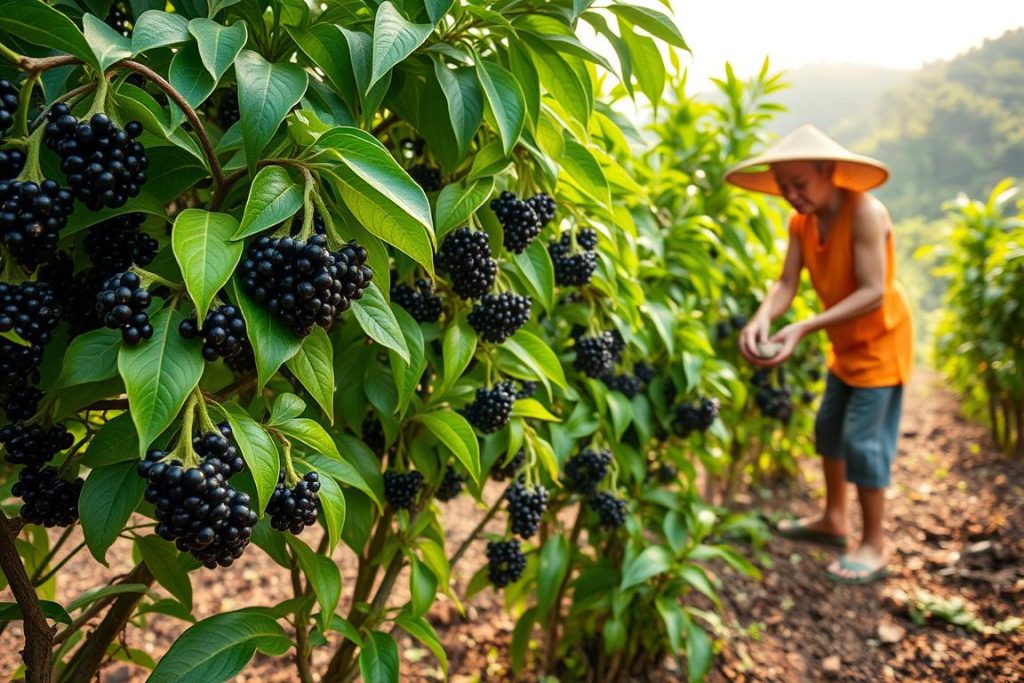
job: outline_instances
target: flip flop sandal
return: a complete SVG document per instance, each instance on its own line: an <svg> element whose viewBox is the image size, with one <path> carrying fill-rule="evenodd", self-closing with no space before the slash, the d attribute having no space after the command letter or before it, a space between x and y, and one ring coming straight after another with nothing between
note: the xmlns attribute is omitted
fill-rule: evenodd
<svg viewBox="0 0 1024 683"><path fill-rule="evenodd" d="M852 560L845 556L839 559L840 567L848 571L857 573L857 575L852 577L848 577L836 574L826 569L825 574L826 578L838 584L851 585L865 585L877 582L886 578L890 575L889 569L885 566L874 569L862 563Z"/></svg>
<svg viewBox="0 0 1024 683"><path fill-rule="evenodd" d="M782 528L777 525L772 527L775 534L784 538L791 540L802 541L820 544L832 547L845 548L847 545L847 537L844 535L839 535L811 529L802 524L798 523L790 528Z"/></svg>

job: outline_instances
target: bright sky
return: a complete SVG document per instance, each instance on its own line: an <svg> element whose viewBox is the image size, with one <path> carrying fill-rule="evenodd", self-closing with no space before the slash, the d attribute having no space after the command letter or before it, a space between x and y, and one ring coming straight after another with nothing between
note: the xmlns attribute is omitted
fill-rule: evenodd
<svg viewBox="0 0 1024 683"><path fill-rule="evenodd" d="M840 3L833 0L671 0L675 19L693 53L689 82L694 90L701 90L706 78L723 74L725 60L731 61L739 76L750 76L759 69L766 54L770 56L773 69L786 69L820 62L861 64L914 69L929 61L947 59L1024 24L1024 0L849 0Z"/></svg>

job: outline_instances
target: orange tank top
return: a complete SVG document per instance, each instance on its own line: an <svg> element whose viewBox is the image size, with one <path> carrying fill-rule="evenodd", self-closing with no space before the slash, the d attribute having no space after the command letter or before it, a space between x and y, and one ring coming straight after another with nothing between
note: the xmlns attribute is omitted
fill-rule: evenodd
<svg viewBox="0 0 1024 683"><path fill-rule="evenodd" d="M913 362L913 332L910 311L904 291L895 276L894 239L891 228L886 238L886 273L883 301L880 307L851 320L824 328L831 343L828 362L829 369L848 385L856 387L881 387L905 384L910 375ZM827 310L857 290L854 260L852 225L854 193L847 192L836 221L823 245L819 238L817 216L795 214L790 220L790 237L801 244L803 261L816 291Z"/></svg>

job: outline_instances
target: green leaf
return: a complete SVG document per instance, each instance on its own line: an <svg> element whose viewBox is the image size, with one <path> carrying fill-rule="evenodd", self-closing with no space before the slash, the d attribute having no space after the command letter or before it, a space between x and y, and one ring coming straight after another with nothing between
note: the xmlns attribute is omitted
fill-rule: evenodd
<svg viewBox="0 0 1024 683"><path fill-rule="evenodd" d="M333 477L320 477L320 490L318 496L320 506L323 511L328 537L328 554L332 553L340 537L345 522L347 507L345 498L341 489Z"/></svg>
<svg viewBox="0 0 1024 683"><path fill-rule="evenodd" d="M620 590L624 590L644 582L650 578L671 569L672 561L671 553L665 548L660 546L649 546L624 566Z"/></svg>
<svg viewBox="0 0 1024 683"><path fill-rule="evenodd" d="M288 28L288 32L299 47L317 67L321 69L328 80L350 109L354 111L358 102L356 95L357 88L352 58L345 32L337 25L317 22L305 30Z"/></svg>
<svg viewBox="0 0 1024 683"><path fill-rule="evenodd" d="M308 83L307 73L295 63L269 63L259 54L250 50L242 50L235 60L235 72L238 83L238 92L241 130L244 151L249 168L253 170L262 150L269 142L291 108L299 102L306 90Z"/></svg>
<svg viewBox="0 0 1024 683"><path fill-rule="evenodd" d="M304 460L314 469L321 474L325 474L343 484L354 487L367 494L367 496L379 505L383 495L383 487L379 472L377 473L379 484L375 490L369 483L368 478L351 462L343 459L333 454L322 454L315 453L304 456ZM349 502L346 498L346 521L353 519L348 514Z"/></svg>
<svg viewBox="0 0 1024 683"><path fill-rule="evenodd" d="M439 58L434 63L434 72L445 97L449 117L458 148L459 159L464 156L480 125L483 114L483 97L473 69L466 67L451 70Z"/></svg>
<svg viewBox="0 0 1024 683"><path fill-rule="evenodd" d="M559 595L561 586L569 568L570 550L567 539L563 536L556 535L549 538L540 551L537 575L537 606L539 613L539 619L543 620Z"/></svg>
<svg viewBox="0 0 1024 683"><path fill-rule="evenodd" d="M142 499L147 482L137 474L138 461L133 459L92 470L82 489L79 502L80 519L86 544L95 559L105 565L107 551L117 538L125 524Z"/></svg>
<svg viewBox="0 0 1024 683"><path fill-rule="evenodd" d="M259 380L259 387L262 388L285 362L299 351L303 341L287 326L267 310L252 300L237 282L232 282L232 300L238 304L246 323L246 332L253 346Z"/></svg>
<svg viewBox="0 0 1024 683"><path fill-rule="evenodd" d="M79 58L89 65L98 68L99 64L87 40L75 25L68 17L39 0L0 0L0 26L19 38L33 44L67 53Z"/></svg>
<svg viewBox="0 0 1024 683"><path fill-rule="evenodd" d="M399 679L400 664L397 645L390 635L377 631L372 631L365 640L359 654L359 665L364 683L398 683Z"/></svg>
<svg viewBox="0 0 1024 683"><path fill-rule="evenodd" d="M202 61L207 70L216 81L220 80L245 45L247 38L246 23L239 21L227 27L205 18L197 18L191 20L188 25L188 30L196 39Z"/></svg>
<svg viewBox="0 0 1024 683"><path fill-rule="evenodd" d="M316 553L298 538L289 533L285 537L294 554L303 573L307 578L315 593L323 614L332 615L340 598L342 581L338 565L329 557Z"/></svg>
<svg viewBox="0 0 1024 683"><path fill-rule="evenodd" d="M145 190L121 207L111 208L104 208L97 211L74 211L70 216L66 227L60 231L61 239L76 234L93 225L97 224L115 216L133 212L142 212L160 216L166 216L166 209L163 203Z"/></svg>
<svg viewBox="0 0 1024 683"><path fill-rule="evenodd" d="M554 269L550 255L545 244L540 240L535 240L521 253L513 256L515 264L522 276L522 281L531 295L549 312L554 309L554 298L555 286Z"/></svg>
<svg viewBox="0 0 1024 683"><path fill-rule="evenodd" d="M615 391L608 391L606 398L612 421L616 442L620 439L632 420L633 416L633 412L632 405L627 397L620 393Z"/></svg>
<svg viewBox="0 0 1024 683"><path fill-rule="evenodd" d="M227 680L241 672L256 650L283 653L292 644L280 625L271 617L255 611L239 611L214 615L190 627L175 641L149 677L148 683L219 683Z"/></svg>
<svg viewBox="0 0 1024 683"><path fill-rule="evenodd" d="M342 33L348 46L362 111L361 122L368 129L372 124L373 118L387 93L392 81L391 71L387 71L385 75L375 84L371 85L374 39L366 33L358 31L352 31L341 28Z"/></svg>
<svg viewBox="0 0 1024 683"><path fill-rule="evenodd" d="M460 316L455 322L447 327L443 341L443 387L447 388L453 386L469 364L477 347L478 339L477 332L469 325L465 316Z"/></svg>
<svg viewBox="0 0 1024 683"><path fill-rule="evenodd" d="M415 24L407 21L389 0L385 0L378 8L374 22L372 67L370 81L366 88L371 87L395 66L409 56L423 43L433 30L433 26L429 24Z"/></svg>
<svg viewBox="0 0 1024 683"><path fill-rule="evenodd" d="M40 600L40 607L43 614L46 618L68 625L72 623L71 617L60 604L49 600ZM15 621L23 620L21 607L17 603L11 602L2 602L0 605L0 622Z"/></svg>
<svg viewBox="0 0 1024 683"><path fill-rule="evenodd" d="M410 592L411 600L410 604L411 612L414 617L423 616L433 603L437 592L438 580L427 565L412 557L410 571Z"/></svg>
<svg viewBox="0 0 1024 683"><path fill-rule="evenodd" d="M368 336L384 346L395 351L407 364L410 360L410 353L403 333L394 313L376 284L371 282L368 288L364 290L362 298L352 302L351 309L359 324Z"/></svg>
<svg viewBox="0 0 1024 683"><path fill-rule="evenodd" d="M705 680L712 663L713 656L712 643L706 631L690 619L687 619L687 645L686 650L688 679L691 683Z"/></svg>
<svg viewBox="0 0 1024 683"><path fill-rule="evenodd" d="M505 155L509 155L519 139L526 122L526 104L525 97L515 78L508 70L496 63L482 60L478 56L476 64L476 73L491 111L495 119Z"/></svg>
<svg viewBox="0 0 1024 683"><path fill-rule="evenodd" d="M138 54L148 50L187 42L191 40L188 28L188 20L180 15L157 10L147 10L138 17L133 27L131 40L133 53Z"/></svg>
<svg viewBox="0 0 1024 683"><path fill-rule="evenodd" d="M81 594L66 605L66 610L70 613L94 603L102 598L114 595L129 594L142 594L146 593L149 587L145 584L137 583L119 583L100 588L89 590Z"/></svg>
<svg viewBox="0 0 1024 683"><path fill-rule="evenodd" d="M523 42L536 57L532 60L542 83L549 94L555 98L565 109L568 114L586 130L593 106L593 85L587 71L581 60L558 53L543 40L529 33L523 33L519 35Z"/></svg>
<svg viewBox="0 0 1024 683"><path fill-rule="evenodd" d="M479 209L492 194L494 187L494 177L487 177L475 181L450 183L443 188L437 198L436 202L437 240L442 240L448 233L467 222L471 215Z"/></svg>
<svg viewBox="0 0 1024 683"><path fill-rule="evenodd" d="M272 426L275 424L283 422L300 416L306 410L306 404L304 400L294 394L288 393L284 393L277 396L273 404L268 424Z"/></svg>
<svg viewBox="0 0 1024 683"><path fill-rule="evenodd" d="M461 415L450 411L436 411L434 412L417 414L414 419L422 424L451 451L467 470L475 482L480 483L480 459L479 444L471 426Z"/></svg>
<svg viewBox="0 0 1024 683"><path fill-rule="evenodd" d="M690 50L678 28L671 18L656 10L628 3L609 5L608 10L671 45L686 50Z"/></svg>
<svg viewBox="0 0 1024 683"><path fill-rule="evenodd" d="M199 49L195 42L190 42L178 49L171 61L168 73L168 81L183 97L191 107L196 108L206 100L216 87L217 82L209 73L203 64ZM171 110L175 126L184 120L184 113L175 105Z"/></svg>
<svg viewBox="0 0 1024 683"><path fill-rule="evenodd" d="M181 409L189 393L196 387L203 372L204 364L197 340L185 340L177 331L183 316L171 308L165 308L152 317L153 337L133 347L121 346L118 357L118 369L125 383L131 414L139 436L139 453L141 457L154 439L168 427Z"/></svg>
<svg viewBox="0 0 1024 683"><path fill-rule="evenodd" d="M137 450L138 436L129 412L125 412L106 422L89 442L81 462L84 466L94 469L121 462L130 461L137 464L139 458Z"/></svg>
<svg viewBox="0 0 1024 683"><path fill-rule="evenodd" d="M69 345L65 354L61 372L52 389L56 389L109 379L117 375L117 360L122 338L120 330L102 328L85 333L73 339Z"/></svg>
<svg viewBox="0 0 1024 683"><path fill-rule="evenodd" d="M585 146L566 136L563 156L559 161L563 170L579 187L584 193L602 205L611 208L611 196L609 184L599 163Z"/></svg>
<svg viewBox="0 0 1024 683"><path fill-rule="evenodd" d="M239 227L237 222L231 215L190 208L180 213L175 220L172 233L172 246L175 257L183 275L186 287L195 305L198 319L204 320L213 299L230 278L242 255L243 243L231 241L231 237Z"/></svg>
<svg viewBox="0 0 1024 683"><path fill-rule="evenodd" d="M603 630L604 650L609 653L614 653L621 649L625 642L626 636L625 627L621 620L613 618L604 622Z"/></svg>
<svg viewBox="0 0 1024 683"><path fill-rule="evenodd" d="M410 354L409 362L402 360L395 351L389 351L392 372L398 394L397 410L400 414L404 412L409 403L422 376L426 366L424 351L423 335L419 325L411 315L401 307L393 309L405 338Z"/></svg>
<svg viewBox="0 0 1024 683"><path fill-rule="evenodd" d="M435 25L444 17L454 4L454 0L424 0L424 4L432 24Z"/></svg>
<svg viewBox="0 0 1024 683"><path fill-rule="evenodd" d="M402 614L396 620L397 625L418 641L427 647L438 660L441 665L442 671L447 678L448 672L448 662L445 650L435 630L425 618L415 618Z"/></svg>
<svg viewBox="0 0 1024 683"><path fill-rule="evenodd" d="M556 355L549 345L538 337L527 331L521 329L503 343L503 347L511 351L526 364L539 370L541 374L549 379L562 389L567 388L564 371Z"/></svg>
<svg viewBox="0 0 1024 683"><path fill-rule="evenodd" d="M401 168L383 145L368 133L352 127L337 127L321 136L317 144L323 150L322 154L341 162L334 165L329 174L348 209L368 231L407 254L423 266L432 277L434 240L430 207L424 192Z"/></svg>
<svg viewBox="0 0 1024 683"><path fill-rule="evenodd" d="M232 429L233 436L255 482L257 491L258 511L261 515L277 485L280 468L280 455L275 441L263 426L256 421L240 406L232 401L222 405L222 410Z"/></svg>
<svg viewBox="0 0 1024 683"><path fill-rule="evenodd" d="M621 31L622 39L628 47L631 54L632 64L635 68L635 73L641 89L647 97L653 106L657 107L664 89L666 78L666 69L661 52L654 40L648 37L635 34L631 27L623 26Z"/></svg>
<svg viewBox="0 0 1024 683"><path fill-rule="evenodd" d="M302 207L303 195L302 187L292 179L287 170L276 164L262 168L253 180L240 225L231 239L238 240L257 234L290 218Z"/></svg>
<svg viewBox="0 0 1024 683"><path fill-rule="evenodd" d="M510 163L510 159L504 152L500 141L494 140L483 147L474 156L471 170L468 180L475 180L500 174Z"/></svg>
<svg viewBox="0 0 1024 683"><path fill-rule="evenodd" d="M686 618L681 606L675 599L657 598L655 604L664 624L667 637L674 653L682 653L683 645L683 636Z"/></svg>
<svg viewBox="0 0 1024 683"><path fill-rule="evenodd" d="M335 381L332 343L327 333L322 327L316 326L311 334L305 338L300 349L287 363L288 368L322 408L330 423L334 423L334 403Z"/></svg>
<svg viewBox="0 0 1024 683"><path fill-rule="evenodd" d="M180 560L180 554L176 549L174 545L155 535L136 537L135 543L142 558L158 583L183 605L191 610L193 592L188 572Z"/></svg>
<svg viewBox="0 0 1024 683"><path fill-rule="evenodd" d="M132 56L132 40L118 33L101 19L88 13L83 16L83 31L85 39L91 47L102 69L105 70L117 62Z"/></svg>
<svg viewBox="0 0 1024 683"><path fill-rule="evenodd" d="M558 422L562 421L558 417L549 412L540 402L532 398L517 399L513 405L511 417L519 417L537 419L545 421Z"/></svg>

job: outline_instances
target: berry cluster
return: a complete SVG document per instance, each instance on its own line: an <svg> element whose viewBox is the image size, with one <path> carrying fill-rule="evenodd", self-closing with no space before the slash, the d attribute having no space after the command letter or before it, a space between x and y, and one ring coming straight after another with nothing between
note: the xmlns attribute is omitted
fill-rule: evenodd
<svg viewBox="0 0 1024 683"><path fill-rule="evenodd" d="M218 122L225 131L240 120L240 114L239 103L237 93L233 88L222 91L217 109Z"/></svg>
<svg viewBox="0 0 1024 683"><path fill-rule="evenodd" d="M316 324L329 329L343 311L347 310L353 300L359 299L372 278L372 270L366 265L367 251L351 240L341 249L332 253L327 249L327 238L323 235L313 235L307 242L289 237L277 238L262 237L252 243L238 270L244 288L253 298L283 320L300 336L309 335Z"/></svg>
<svg viewBox="0 0 1024 683"><path fill-rule="evenodd" d="M507 291L499 294L488 294L475 304L468 316L468 321L483 341L495 343L503 342L527 322L530 318L532 302L530 298Z"/></svg>
<svg viewBox="0 0 1024 683"><path fill-rule="evenodd" d="M464 483L464 478L450 465L448 464L441 484L434 495L443 502L447 502L455 498L461 493Z"/></svg>
<svg viewBox="0 0 1024 683"><path fill-rule="evenodd" d="M592 337L576 336L576 357L574 361L574 369L592 378L600 378L613 372L614 366L618 361L624 347L621 336L615 331L606 331Z"/></svg>
<svg viewBox="0 0 1024 683"><path fill-rule="evenodd" d="M139 121L129 121L122 130L107 115L100 113L95 114L85 123L73 116L65 103L58 103L48 112L48 121L45 132L47 145L61 157L61 170L65 175L72 194L90 210L98 210L106 206L114 208L123 206L129 198L136 197L147 178L148 159L145 149L137 140L144 130Z"/></svg>
<svg viewBox="0 0 1024 683"><path fill-rule="evenodd" d="M0 182L0 237L16 262L27 270L32 271L53 257L57 249L59 231L64 228L73 209L73 196L69 191L60 187L54 180L46 179L40 183L12 180Z"/></svg>
<svg viewBox="0 0 1024 683"><path fill-rule="evenodd" d="M215 361L218 357L231 358L241 353L248 344L245 321L239 309L231 304L224 304L213 310L208 311L201 327L197 326L197 320L194 316L181 322L179 332L183 338L190 339L200 335L203 339L202 354L207 361Z"/></svg>
<svg viewBox="0 0 1024 683"><path fill-rule="evenodd" d="M38 406L43 397L43 392L34 386L25 386L8 394L0 406L9 421L27 420L37 412Z"/></svg>
<svg viewBox="0 0 1024 683"><path fill-rule="evenodd" d="M555 216L557 209L557 205L554 199L546 193L540 193L527 199L526 202L534 211L540 221L542 227L547 226Z"/></svg>
<svg viewBox="0 0 1024 683"><path fill-rule="evenodd" d="M498 197L491 201L490 208L494 211L502 225L503 231L503 243L506 249L514 253L522 253L527 247L541 232L543 224L530 200L521 200L513 193L509 191L503 191Z"/></svg>
<svg viewBox="0 0 1024 683"><path fill-rule="evenodd" d="M508 487L503 496L508 503L508 507L512 533L520 536L525 539L534 535L539 529L541 518L547 507L548 491L542 486L527 487L519 480Z"/></svg>
<svg viewBox="0 0 1024 683"><path fill-rule="evenodd" d="M573 492L589 495L593 494L599 484L605 477L612 459L612 453L607 450L596 450L589 448L584 448L581 452L569 458L565 465L565 473L566 487Z"/></svg>
<svg viewBox="0 0 1024 683"><path fill-rule="evenodd" d="M292 488L287 487L285 471L280 471L278 483L267 506L266 514L270 516L271 527L279 531L288 531L298 536L305 527L312 526L317 522L317 503L320 486L319 475L315 472L309 472Z"/></svg>
<svg viewBox="0 0 1024 683"><path fill-rule="evenodd" d="M18 88L8 80L4 79L0 81L0 136L4 135L11 127L15 121L15 115L18 108L20 99Z"/></svg>
<svg viewBox="0 0 1024 683"><path fill-rule="evenodd" d="M393 470L389 470L384 473L384 492L386 501L397 509L412 509L416 503L424 479L420 472L414 471L402 473Z"/></svg>
<svg viewBox="0 0 1024 683"><path fill-rule="evenodd" d="M693 432L705 432L711 427L719 413L719 403L717 399L710 399L703 397L696 403L681 403L675 407L674 415L671 426L674 433L678 436L685 438Z"/></svg>
<svg viewBox="0 0 1024 683"><path fill-rule="evenodd" d="M0 180L7 180L15 178L23 169L26 158L23 150L13 149L0 149Z"/></svg>
<svg viewBox="0 0 1024 683"><path fill-rule="evenodd" d="M770 419L776 419L787 425L794 412L791 392L786 384L783 370L779 368L778 386L773 386L771 371L762 369L755 372L752 380L752 384L755 390L755 404L763 416Z"/></svg>
<svg viewBox="0 0 1024 683"><path fill-rule="evenodd" d="M496 461L492 466L490 472L491 478L496 481L501 482L511 479L517 476L525 461L525 454L524 450L520 449L515 456L507 461L503 460Z"/></svg>
<svg viewBox="0 0 1024 683"><path fill-rule="evenodd" d="M553 263L556 283L561 286L582 286L588 284L597 266L597 254L594 250L597 241L595 232L586 228L577 235L577 245L583 248L583 251L572 253L572 236L568 233L563 234L557 242L549 242L548 250Z"/></svg>
<svg viewBox="0 0 1024 683"><path fill-rule="evenodd" d="M493 258L487 234L481 231L473 231L467 227L462 227L447 235L437 255L437 267L451 277L453 291L464 299L481 298L493 287L497 272L497 263Z"/></svg>
<svg viewBox="0 0 1024 683"><path fill-rule="evenodd" d="M108 277L113 274L127 270L134 265L145 266L152 262L159 246L156 240L139 229L145 217L142 212L132 212L107 219L89 229L84 241L85 250L98 272Z"/></svg>
<svg viewBox="0 0 1024 683"><path fill-rule="evenodd" d="M326 223L322 214L314 209L312 221L313 233L319 235L326 235ZM300 211L293 216L290 226L289 232L290 236L295 237L301 233L304 220L304 212Z"/></svg>
<svg viewBox="0 0 1024 683"><path fill-rule="evenodd" d="M641 362L635 363L633 370L635 376L645 385L649 384L656 376L656 372L654 368L645 362Z"/></svg>
<svg viewBox="0 0 1024 683"><path fill-rule="evenodd" d="M515 539L510 540L489 542L486 551L488 562L488 578L495 587L501 588L511 583L518 581L526 567L526 560L521 550L519 541Z"/></svg>
<svg viewBox="0 0 1024 683"><path fill-rule="evenodd" d="M66 527L74 523L78 518L78 503L84 481L80 476L71 482L62 478L54 467L47 467L40 469L29 467L22 470L17 481L12 488L12 494L21 498L23 502L19 514L27 522L48 527L58 526Z"/></svg>
<svg viewBox="0 0 1024 683"><path fill-rule="evenodd" d="M634 374L623 374L619 373L615 374L610 373L602 377L602 381L611 389L622 393L629 398L633 398L638 395L643 391L644 385L643 381Z"/></svg>
<svg viewBox="0 0 1024 683"><path fill-rule="evenodd" d="M516 394L516 398L520 399L532 397L536 391L538 384L534 381L521 381L521 387Z"/></svg>
<svg viewBox="0 0 1024 683"><path fill-rule="evenodd" d="M124 272L112 276L105 281L96 299L96 312L106 327L121 330L123 343L129 346L133 346L152 336L153 330L149 320L147 310L151 302L151 296L147 289L143 288L139 276L132 272Z"/></svg>
<svg viewBox="0 0 1024 683"><path fill-rule="evenodd" d="M409 176L426 192L435 192L440 190L443 186L442 174L439 168L423 163L416 163L408 169Z"/></svg>
<svg viewBox="0 0 1024 683"><path fill-rule="evenodd" d="M476 390L475 400L463 409L462 413L471 424L485 434L490 434L502 428L508 422L517 391L513 381L503 381L496 384L491 388L481 387Z"/></svg>
<svg viewBox="0 0 1024 683"><path fill-rule="evenodd" d="M373 453L380 457L384 455L387 449L386 442L386 436L381 421L369 413L363 421L361 429L362 440Z"/></svg>
<svg viewBox="0 0 1024 683"><path fill-rule="evenodd" d="M0 430L0 442L5 448L7 462L13 465L23 465L29 468L38 469L52 460L57 453L71 447L74 442L72 434L68 432L63 423L58 423L47 430L37 424L27 425L20 421L3 426Z"/></svg>
<svg viewBox="0 0 1024 683"><path fill-rule="evenodd" d="M60 321L62 310L50 285L44 282L28 282L17 285L0 282L0 332L14 331L26 341L43 345L50 341L51 333Z"/></svg>
<svg viewBox="0 0 1024 683"><path fill-rule="evenodd" d="M747 317L738 314L732 316L727 320L721 320L715 324L715 336L718 341L722 341L730 337L733 332L739 332L747 323Z"/></svg>
<svg viewBox="0 0 1024 683"><path fill-rule="evenodd" d="M432 282L425 278L417 278L416 283L416 289L404 283L392 281L391 294L392 301L408 311L415 321L423 323L436 322L440 317L442 310L442 300L435 294Z"/></svg>
<svg viewBox="0 0 1024 683"><path fill-rule="evenodd" d="M0 337L0 393L9 394L24 389L27 384L38 379L37 369L42 362L43 352L43 347L37 343L27 347Z"/></svg>
<svg viewBox="0 0 1024 683"><path fill-rule="evenodd" d="M598 514L600 527L611 531L624 525L626 504L624 500L608 492L600 492L588 499L588 504L592 510Z"/></svg>
<svg viewBox="0 0 1024 683"><path fill-rule="evenodd" d="M148 481L144 499L155 505L156 531L165 540L174 541L179 551L188 551L207 567L229 566L241 556L249 542L257 517L248 494L237 490L229 483L228 478L244 469L244 462L230 441L232 435L229 425L218 424L218 431L192 437L191 448L202 459L197 467L186 467L178 460L165 462L168 452L153 449L139 466L138 473Z"/></svg>

